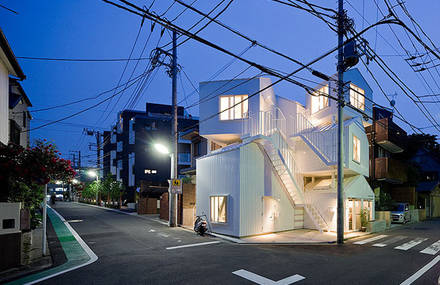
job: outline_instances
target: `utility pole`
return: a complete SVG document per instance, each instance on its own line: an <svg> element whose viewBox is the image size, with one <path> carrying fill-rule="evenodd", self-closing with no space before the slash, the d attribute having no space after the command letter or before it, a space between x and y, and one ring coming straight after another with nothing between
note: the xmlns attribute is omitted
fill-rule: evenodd
<svg viewBox="0 0 440 285"><path fill-rule="evenodd" d="M177 105L177 59L176 36L176 31L173 30L173 39L171 75L172 75L172 106L173 110L172 125L172 139L171 174L171 179L177 179L178 173L178 167L177 169L178 161L178 128ZM177 226L177 194L170 191L169 196L169 226L173 227Z"/></svg>
<svg viewBox="0 0 440 285"><path fill-rule="evenodd" d="M344 41L344 19L343 0L338 0L338 62L337 66L338 78L338 136L337 140L338 150L337 177L338 181L337 186L337 243L342 245L344 242L344 197L343 193L344 167L343 138L344 131L343 122L344 93L343 91L344 85L343 79L344 69L344 49L343 45Z"/></svg>

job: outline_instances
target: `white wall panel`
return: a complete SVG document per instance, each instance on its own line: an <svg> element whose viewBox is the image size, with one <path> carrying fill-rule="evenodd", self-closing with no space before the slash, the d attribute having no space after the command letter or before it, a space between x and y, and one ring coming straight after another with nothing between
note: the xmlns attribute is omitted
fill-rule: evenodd
<svg viewBox="0 0 440 285"><path fill-rule="evenodd" d="M286 193L282 186L281 182L274 172L269 160L255 143L251 143L242 147L240 153L240 186L241 190L240 207L240 236L247 236L270 232L274 232L293 229L294 227L294 209L290 202ZM271 205L264 205L266 203Z"/></svg>
<svg viewBox="0 0 440 285"><path fill-rule="evenodd" d="M237 149L230 151L202 158L196 160L197 173L196 177L197 181L196 194L196 207L197 215L206 215L210 221L210 196L221 195L228 195L227 208L227 223L223 224L217 223L211 224L213 231L219 233L234 236L239 236L240 206L240 167L240 151Z"/></svg>

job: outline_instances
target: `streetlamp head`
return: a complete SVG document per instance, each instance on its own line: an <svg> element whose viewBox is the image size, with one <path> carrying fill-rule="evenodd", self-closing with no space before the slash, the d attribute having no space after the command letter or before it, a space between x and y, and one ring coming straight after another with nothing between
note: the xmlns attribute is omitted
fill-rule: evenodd
<svg viewBox="0 0 440 285"><path fill-rule="evenodd" d="M162 144L158 143L154 144L155 149L159 152L163 154L168 154L170 153L167 147Z"/></svg>
<svg viewBox="0 0 440 285"><path fill-rule="evenodd" d="M93 177L97 177L97 175L96 171L92 170L89 170L87 173L88 176Z"/></svg>

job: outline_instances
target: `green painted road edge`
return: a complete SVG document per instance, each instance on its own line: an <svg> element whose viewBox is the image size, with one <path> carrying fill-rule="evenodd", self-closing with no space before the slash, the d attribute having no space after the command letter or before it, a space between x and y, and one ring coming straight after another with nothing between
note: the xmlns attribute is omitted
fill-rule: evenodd
<svg viewBox="0 0 440 285"><path fill-rule="evenodd" d="M48 205L47 213L66 256L67 262L59 266L51 268L47 270L27 276L6 284L34 284L65 273L90 264L96 261L98 258L72 227L70 225L60 214L50 207Z"/></svg>

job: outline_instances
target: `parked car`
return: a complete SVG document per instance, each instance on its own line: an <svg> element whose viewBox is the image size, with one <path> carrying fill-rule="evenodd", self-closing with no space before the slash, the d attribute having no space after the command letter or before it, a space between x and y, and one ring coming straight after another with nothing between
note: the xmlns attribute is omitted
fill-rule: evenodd
<svg viewBox="0 0 440 285"><path fill-rule="evenodd" d="M395 203L394 205L393 203L393 208L391 212L392 222L395 223L405 223L411 220L411 218L409 208L409 204L407 203Z"/></svg>

